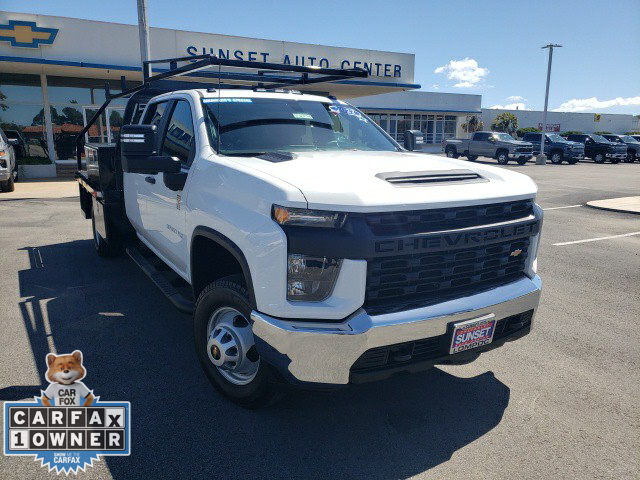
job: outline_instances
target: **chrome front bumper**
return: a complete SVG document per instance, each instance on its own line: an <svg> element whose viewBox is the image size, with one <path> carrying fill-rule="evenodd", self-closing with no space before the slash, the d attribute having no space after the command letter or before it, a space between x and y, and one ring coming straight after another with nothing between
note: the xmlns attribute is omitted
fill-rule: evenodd
<svg viewBox="0 0 640 480"><path fill-rule="evenodd" d="M541 292L541 279L537 276L532 279L527 278L481 293L417 309L395 313L371 316L362 308L340 323L314 323L303 321L277 319L255 311L251 314L256 345L261 356L292 380L297 382L331 384L349 384L350 368L362 354L372 348L434 337L446 334L448 323L462 321L488 314L494 314L497 320L528 311L537 309Z"/></svg>
<svg viewBox="0 0 640 480"><path fill-rule="evenodd" d="M508 156L510 158L516 159L517 158L528 157L532 157L533 156L533 152L517 152L513 153L509 153Z"/></svg>
<svg viewBox="0 0 640 480"><path fill-rule="evenodd" d="M627 154L617 153L612 154L608 153L606 154L606 158L614 158L623 159L627 158Z"/></svg>

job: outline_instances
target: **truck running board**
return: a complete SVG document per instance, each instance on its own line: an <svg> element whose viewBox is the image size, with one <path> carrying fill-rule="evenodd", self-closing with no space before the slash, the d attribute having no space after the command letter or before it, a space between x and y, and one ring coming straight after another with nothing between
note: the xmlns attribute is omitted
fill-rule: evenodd
<svg viewBox="0 0 640 480"><path fill-rule="evenodd" d="M191 314L194 312L194 302L179 291L178 287L174 285L177 283L183 283L182 291L187 289L184 285L188 285L184 280L176 275L156 256L144 246L128 246L125 251L131 259L135 262L177 309L184 313ZM169 275L176 277L172 281Z"/></svg>

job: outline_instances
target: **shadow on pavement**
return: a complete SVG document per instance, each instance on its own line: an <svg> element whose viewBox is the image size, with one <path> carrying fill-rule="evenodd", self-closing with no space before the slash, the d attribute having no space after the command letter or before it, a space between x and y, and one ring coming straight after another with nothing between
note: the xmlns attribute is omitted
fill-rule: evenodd
<svg viewBox="0 0 640 480"><path fill-rule="evenodd" d="M222 399L208 382L199 365L192 344L191 317L178 313L128 258L102 260L97 257L89 240L26 248L32 268L19 272L22 314L43 385L46 368L45 356L52 346L60 354L82 349L87 373L84 383L103 399L132 402L132 452L129 458L104 457L113 478L187 477L319 478L330 477L399 478L418 474L448 460L455 452L499 425L511 391L490 372L471 378L459 378L437 369L416 375L396 378L383 382L325 392L295 391L264 410L246 411ZM36 387L10 387L0 391L3 400L27 398L39 393Z"/></svg>

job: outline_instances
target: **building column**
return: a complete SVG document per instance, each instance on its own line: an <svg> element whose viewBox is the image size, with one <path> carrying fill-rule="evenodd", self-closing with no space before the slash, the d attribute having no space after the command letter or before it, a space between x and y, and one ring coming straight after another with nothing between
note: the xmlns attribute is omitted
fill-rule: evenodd
<svg viewBox="0 0 640 480"><path fill-rule="evenodd" d="M42 92L43 93L44 115L46 134L49 156L50 159L54 164L56 159L53 126L51 116L51 112L48 95L48 87L46 75L47 74L41 73L40 76Z"/></svg>

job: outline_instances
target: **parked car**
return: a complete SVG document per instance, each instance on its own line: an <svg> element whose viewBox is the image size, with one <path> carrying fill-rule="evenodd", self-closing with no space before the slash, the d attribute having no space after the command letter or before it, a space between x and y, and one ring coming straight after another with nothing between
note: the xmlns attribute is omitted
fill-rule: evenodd
<svg viewBox="0 0 640 480"><path fill-rule="evenodd" d="M14 183L18 177L15 151L13 147L2 129L0 129L0 191L10 192L14 191Z"/></svg>
<svg viewBox="0 0 640 480"><path fill-rule="evenodd" d="M506 165L510 159L516 160L518 164L522 165L532 158L533 152L533 146L531 143L517 140L507 133L493 132L475 132L471 139L463 139L459 138L447 139L444 144L444 150L448 158L457 158L461 156L466 156L469 160L474 161L480 156L495 158L502 165Z"/></svg>
<svg viewBox="0 0 640 480"><path fill-rule="evenodd" d="M613 163L619 163L619 161L627 158L627 149L626 145L621 145L611 142L602 136L595 134L572 134L568 136L568 140L583 143L585 147L585 157L591 158L597 163L604 163L608 158Z"/></svg>
<svg viewBox="0 0 640 480"><path fill-rule="evenodd" d="M630 135L631 137L640 142L640 135Z"/></svg>
<svg viewBox="0 0 640 480"><path fill-rule="evenodd" d="M5 134L9 141L13 145L16 155L17 159L23 158L28 156L28 147L27 143L21 133L17 130L5 130Z"/></svg>
<svg viewBox="0 0 640 480"><path fill-rule="evenodd" d="M608 134L604 134L603 137L610 141L614 143L626 145L627 149L627 157L623 160L627 163L633 163L636 159L640 160L640 141L632 136L626 135Z"/></svg>
<svg viewBox="0 0 640 480"><path fill-rule="evenodd" d="M570 164L574 164L584 158L585 149L583 143L569 141L557 134L553 133L545 133L545 141L544 154L555 164L560 164L565 161ZM523 136L523 140L532 143L533 147L533 154L537 156L540 152L541 133L528 132Z"/></svg>
<svg viewBox="0 0 640 480"><path fill-rule="evenodd" d="M117 95L130 95L118 144L85 145L97 155L98 169L77 172L82 213L92 221L94 247L100 256L116 255L124 249L176 307L194 315L194 348L206 375L221 393L243 406L257 407L269 398L277 381L312 387L343 385L383 379L402 372L414 372L440 364L463 364L474 360L479 354L530 333L540 294L537 255L543 211L535 202L537 187L529 177L507 170L406 151L356 108L334 97L283 89L246 86L178 89L164 83L169 77L212 65L313 73L315 83L353 76L366 77L366 71L265 64L209 57L161 74L165 80L145 78L145 87ZM146 104L140 123L132 124L133 113ZM264 75L246 75L241 80L264 83Z"/></svg>

